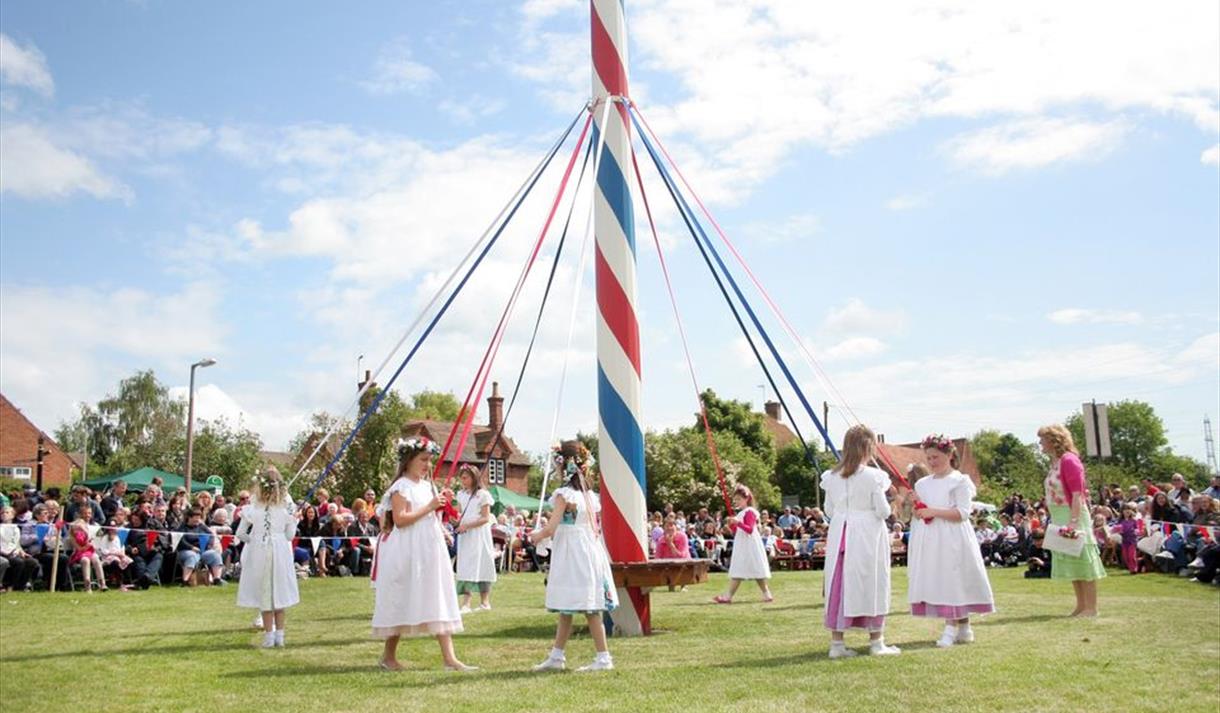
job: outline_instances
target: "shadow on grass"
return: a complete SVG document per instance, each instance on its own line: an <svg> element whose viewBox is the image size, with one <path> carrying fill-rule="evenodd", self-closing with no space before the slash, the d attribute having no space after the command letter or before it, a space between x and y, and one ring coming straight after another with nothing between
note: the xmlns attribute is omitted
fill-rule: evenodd
<svg viewBox="0 0 1220 713"><path fill-rule="evenodd" d="M148 646L120 649L96 649L31 654L33 655L5 657L7 661L26 662L53 659L64 657L115 656L152 656L214 652L233 652L242 645L235 646L230 639L214 644L188 644L165 646ZM351 638L346 639L293 643L293 648L305 649L347 646L359 642ZM217 633L215 632L197 632L201 633ZM256 633L250 628L250 633Z"/></svg>
<svg viewBox="0 0 1220 713"><path fill-rule="evenodd" d="M295 664L289 667L234 671L221 674L222 678L251 680L358 674L375 674L385 678L386 687L400 688L404 685L423 688L465 684L484 681L506 681L524 678L539 677L554 674L540 674L527 669L471 672L461 674L445 671L441 667L406 664L407 668L401 672L388 672L380 670L373 660L357 664L307 665ZM418 680L420 675L433 677L429 679Z"/></svg>
<svg viewBox="0 0 1220 713"><path fill-rule="evenodd" d="M553 638L555 631L555 624L551 622L541 624L517 626L479 633L464 632L458 636L462 639L548 639Z"/></svg>
<svg viewBox="0 0 1220 713"><path fill-rule="evenodd" d="M993 616L982 619L977 619L971 624L975 626L991 626L1026 623L1038 623L1066 619L1070 618L1065 614L1039 614L1020 617L1011 617Z"/></svg>

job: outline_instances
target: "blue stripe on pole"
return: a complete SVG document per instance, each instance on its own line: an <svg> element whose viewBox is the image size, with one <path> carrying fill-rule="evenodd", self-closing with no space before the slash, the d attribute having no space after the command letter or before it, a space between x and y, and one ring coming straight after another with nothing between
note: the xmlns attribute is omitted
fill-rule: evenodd
<svg viewBox="0 0 1220 713"><path fill-rule="evenodd" d="M626 179L612 151L606 149L601 155L598 169L597 184L600 191L615 214L617 220L625 235L633 256L636 251L634 232L634 211ZM596 125L594 125L593 141L597 142L599 138ZM615 114L611 111L607 120L617 120Z"/></svg>
<svg viewBox="0 0 1220 713"><path fill-rule="evenodd" d="M599 364L598 375L599 413L606 432L616 449L630 468L642 491L646 489L644 462L644 439L639 424L629 408L616 391Z"/></svg>

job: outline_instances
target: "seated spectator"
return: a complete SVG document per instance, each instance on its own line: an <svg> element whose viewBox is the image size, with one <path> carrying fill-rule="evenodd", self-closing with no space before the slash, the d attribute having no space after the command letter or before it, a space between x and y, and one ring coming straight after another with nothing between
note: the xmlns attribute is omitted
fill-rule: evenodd
<svg viewBox="0 0 1220 713"><path fill-rule="evenodd" d="M363 574L366 569L371 568L372 559L375 549L375 539L379 534L377 525L370 518L370 510L363 507L358 508L352 507L355 514L355 521L349 525L345 533L348 538L357 538L355 545L351 547L345 565L353 575ZM352 506L362 502L358 499Z"/></svg>
<svg viewBox="0 0 1220 713"><path fill-rule="evenodd" d="M138 588L147 589L155 582L159 583L164 550L163 535L155 531L165 529L161 523L145 516L142 510L132 512L131 523L132 530L129 534L126 549L127 554L132 560L132 581Z"/></svg>
<svg viewBox="0 0 1220 713"><path fill-rule="evenodd" d="M81 506L77 512L83 517L71 523L69 534L69 539L72 549L72 553L69 559L69 566L81 565L83 579L88 592L92 593L93 589L92 576L96 574L98 586L102 591L108 590L101 560L96 551L90 531L91 508Z"/></svg>
<svg viewBox="0 0 1220 713"><path fill-rule="evenodd" d="M784 537L791 539L799 539L802 529L802 523L801 519L793 513L793 509L787 505L777 521L779 527L783 532Z"/></svg>
<svg viewBox="0 0 1220 713"><path fill-rule="evenodd" d="M351 553L351 548L346 537L347 524L343 517L338 514L338 506L333 501L327 506L336 511L323 526L321 534L322 540L317 552L317 573L319 577L338 576L345 574L340 568ZM347 567L342 567L350 577L350 571Z"/></svg>
<svg viewBox="0 0 1220 713"><path fill-rule="evenodd" d="M690 557L687 535L677 528L676 517L670 516L665 519L662 535L658 541L656 553L656 559L685 559Z"/></svg>
<svg viewBox="0 0 1220 713"><path fill-rule="evenodd" d="M1027 563L1027 570L1024 575L1025 578L1049 578L1051 574L1051 554L1042 547L1045 533L1041 530L1031 533L1032 546Z"/></svg>
<svg viewBox="0 0 1220 713"><path fill-rule="evenodd" d="M723 559L727 542L716 522L709 520L705 522L703 531L700 535L698 542L701 544L700 557L712 560L715 566L723 568Z"/></svg>
<svg viewBox="0 0 1220 713"><path fill-rule="evenodd" d="M61 545L58 564L54 564L56 544L59 540L59 534L51 515L55 501L47 500L36 504L31 511L32 517L31 521L22 526L20 542L23 550L37 559L41 568L42 580L49 589L53 566L59 574L57 587L62 590L70 589L70 584L66 575L68 568L68 554L65 548Z"/></svg>
<svg viewBox="0 0 1220 713"><path fill-rule="evenodd" d="M196 586L193 576L196 568L201 564L208 568L210 583L219 586L225 583L222 578L223 568L222 557L217 549L213 549L212 544L217 538L210 528L204 524L204 514L198 509L192 509L188 514L186 523L181 530L184 534L177 548L178 562L181 567L183 584L187 586Z"/></svg>
<svg viewBox="0 0 1220 713"><path fill-rule="evenodd" d="M1099 548L1103 565L1111 566L1119 564L1119 547L1121 536L1117 542L1113 539L1105 515L1099 512L1093 516L1093 524L1094 538Z"/></svg>
<svg viewBox="0 0 1220 713"><path fill-rule="evenodd" d="M195 494L195 506L200 512L205 523L209 521L215 504L213 496L210 491L204 490Z"/></svg>
<svg viewBox="0 0 1220 713"><path fill-rule="evenodd" d="M91 513L90 522L99 524L104 521L104 516L100 505L90 498L90 490L84 486L78 485L71 488L70 495L71 499L66 509L64 520L68 522L72 522L81 519L79 512L82 509L88 509Z"/></svg>
<svg viewBox="0 0 1220 713"><path fill-rule="evenodd" d="M906 535L902 522L894 522L891 527L891 549L905 549L906 543Z"/></svg>
<svg viewBox="0 0 1220 713"><path fill-rule="evenodd" d="M127 492L127 483L122 480L118 480L113 483L110 491L102 500L100 505L103 515L107 519L112 518L117 510L124 506L124 498Z"/></svg>
<svg viewBox="0 0 1220 713"><path fill-rule="evenodd" d="M130 579L128 569L133 564L133 559L125 552L125 548L118 536L118 527L113 518L106 522L101 531L100 536L95 539L95 547L105 572L108 568L112 574L116 574L122 590L126 591L131 588L125 580Z"/></svg>
<svg viewBox="0 0 1220 713"><path fill-rule="evenodd" d="M312 559L312 546L309 538L318 537L321 533L321 527L319 521L317 507L308 504L302 511L300 520L297 527L297 536L299 540L293 547L295 563L300 567L308 567Z"/></svg>
<svg viewBox="0 0 1220 713"><path fill-rule="evenodd" d="M0 558L5 564L7 571L7 582L4 576L0 576L0 590L9 589L20 591L31 591L34 583L41 577L41 567L37 558L23 549L21 545L22 535L21 527L14 522L15 509L9 505L0 509Z"/></svg>
<svg viewBox="0 0 1220 713"><path fill-rule="evenodd" d="M1171 502L1167 494L1158 490L1152 497L1152 502L1149 516L1154 521L1172 523L1182 522L1182 513L1175 504Z"/></svg>
<svg viewBox="0 0 1220 713"><path fill-rule="evenodd" d="M1216 502L1205 492L1195 496L1192 501L1192 505L1193 515L1192 524L1203 526L1220 526L1220 511L1217 511Z"/></svg>

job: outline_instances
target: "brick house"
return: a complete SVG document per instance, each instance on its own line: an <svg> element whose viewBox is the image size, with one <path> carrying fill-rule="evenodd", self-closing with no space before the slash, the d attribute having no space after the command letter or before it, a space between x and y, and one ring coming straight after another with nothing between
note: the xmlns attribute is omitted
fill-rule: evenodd
<svg viewBox="0 0 1220 713"><path fill-rule="evenodd" d="M786 425L782 421L781 404L777 401L767 401L764 405L763 419L765 428L772 434L775 447L778 450L797 440L796 434Z"/></svg>
<svg viewBox="0 0 1220 713"><path fill-rule="evenodd" d="M879 435L879 446L889 457L898 468L906 475L906 470L911 464L920 463L926 467L926 462L920 442L913 443L893 445L884 442L884 435ZM958 464L957 469L961 472L970 476L977 482L982 480L977 461L971 449L969 439L963 438L954 438L953 442L958 453ZM886 470L891 470L883 461L880 466Z"/></svg>
<svg viewBox="0 0 1220 713"><path fill-rule="evenodd" d="M4 396L0 393L0 476L37 483L37 467L40 439L43 453L42 488L57 486L64 489L71 484L74 468L80 470L80 463L57 445L51 437L43 432Z"/></svg>
<svg viewBox="0 0 1220 713"><path fill-rule="evenodd" d="M470 464L481 469L487 464L487 485L500 485L519 494L527 495L528 474L532 463L529 457L516 446L512 439L500 432L504 424L503 399L500 395L497 382L493 382L493 393L488 399L488 424L473 424L467 441L457 459L458 464ZM415 420L405 423L402 429L402 437L408 438L422 435L443 446L456 425L452 422L429 420ZM453 458L451 454L444 462L446 468L453 464ZM454 438L454 448L460 435L460 430Z"/></svg>

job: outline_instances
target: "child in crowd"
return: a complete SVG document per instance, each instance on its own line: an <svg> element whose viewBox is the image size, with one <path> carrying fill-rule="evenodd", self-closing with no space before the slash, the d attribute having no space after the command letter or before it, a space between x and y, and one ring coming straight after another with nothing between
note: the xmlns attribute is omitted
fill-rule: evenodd
<svg viewBox="0 0 1220 713"><path fill-rule="evenodd" d="M752 491L745 484L738 484L734 489L732 500L737 515L728 519L728 525L734 536L729 572L730 582L726 593L716 596L713 601L720 604L730 604L742 581L753 580L757 582L764 604L775 601L768 585L771 573L765 546L759 530L759 512L755 509Z"/></svg>
<svg viewBox="0 0 1220 713"><path fill-rule="evenodd" d="M585 615L596 652L594 662L577 670L582 671L611 670L614 664L607 646L603 615L619 606L607 552L601 536L598 517L601 508L598 494L589 492L586 479L592 456L579 441L565 441L556 456L556 467L566 475L566 483L552 494L551 501L553 509L546 526L528 534L535 546L553 537L550 547L550 567L546 585L546 609L560 615L553 646L547 658L535 667L534 671L557 671L566 668L566 645L571 634L574 614Z"/></svg>
<svg viewBox="0 0 1220 713"><path fill-rule="evenodd" d="M471 466L463 466L458 473L462 488L457 497L459 516L456 532L457 538L457 588L461 598L461 613L471 613L471 594L477 591L480 597L479 610L491 610L490 591L497 578L491 528L492 519L491 508L494 502L491 495L482 485L479 471Z"/></svg>
<svg viewBox="0 0 1220 713"><path fill-rule="evenodd" d="M826 494L826 510L831 516L826 553L824 588L826 603L824 624L833 633L829 656L833 659L855 656L856 652L845 647L844 632L850 628L865 628L870 633L870 653L874 655L897 655L901 650L885 644L883 633L891 595L890 576L890 541L886 520L892 514L888 496L892 491L889 477L884 471L864 464L875 456L876 438L871 430L861 424L852 427L846 432L839 465L821 474L821 486Z"/></svg>
<svg viewBox="0 0 1220 713"><path fill-rule="evenodd" d="M261 623L264 634L262 648L281 647L285 646L285 610L300 601L291 542L298 526L293 504L278 468L270 466L256 477L252 501L242 508L242 516L236 536L243 543L241 576L237 594L237 606L257 609L261 614Z"/></svg>
<svg viewBox="0 0 1220 713"><path fill-rule="evenodd" d="M383 670L398 671L403 669L396 656L400 637L435 636L441 650L445 669L453 671L472 671L476 668L465 664L455 656L452 635L463 631L453 572L440 520L433 514L444 507L453 496L449 489L437 492L430 478L431 456L440 454L440 448L425 437L416 437L398 442L398 472L376 510L382 521L381 538L375 557L372 576L375 589L375 602L372 623L373 636L384 639L383 655L378 663Z"/></svg>
<svg viewBox="0 0 1220 713"><path fill-rule="evenodd" d="M994 612L994 599L978 544L969 521L975 486L969 477L956 470L956 448L951 440L942 436L927 436L921 445L931 473L915 485L915 495L922 505L914 511L908 560L909 587L908 592L912 615L945 619L945 627L936 645L942 648L974 641L969 615Z"/></svg>
<svg viewBox="0 0 1220 713"><path fill-rule="evenodd" d="M118 536L118 527L114 519L109 519L102 531L101 537L95 540L95 548L104 568L109 567L116 567L120 572L120 582L123 578L123 574L132 563L132 558L126 554L125 548ZM131 588L128 584L122 584L121 589L125 591Z"/></svg>
<svg viewBox="0 0 1220 713"><path fill-rule="evenodd" d="M92 577L95 572L99 587L103 592L108 590L101 560L96 551L89 529L90 508L79 508L78 514L81 519L74 520L70 529L70 536L73 552L69 560L69 566L81 564L82 573L87 590L91 593L93 588Z"/></svg>
<svg viewBox="0 0 1220 713"><path fill-rule="evenodd" d="M1140 523L1136 516L1136 508L1131 504L1126 504L1122 509L1122 519L1111 530L1121 536L1121 551L1122 561L1132 575L1139 573L1140 568L1137 547L1140 529Z"/></svg>

